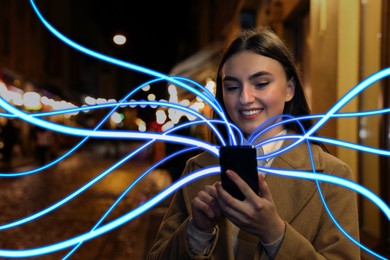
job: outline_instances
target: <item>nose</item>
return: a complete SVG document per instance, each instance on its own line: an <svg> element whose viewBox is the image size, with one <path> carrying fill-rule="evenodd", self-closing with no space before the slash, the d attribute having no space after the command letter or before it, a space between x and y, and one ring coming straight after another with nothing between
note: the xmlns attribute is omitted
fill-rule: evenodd
<svg viewBox="0 0 390 260"><path fill-rule="evenodd" d="M243 85L241 90L240 97L240 103L244 105L245 104L249 104L253 102L255 98L254 97L253 89L248 86L244 85Z"/></svg>

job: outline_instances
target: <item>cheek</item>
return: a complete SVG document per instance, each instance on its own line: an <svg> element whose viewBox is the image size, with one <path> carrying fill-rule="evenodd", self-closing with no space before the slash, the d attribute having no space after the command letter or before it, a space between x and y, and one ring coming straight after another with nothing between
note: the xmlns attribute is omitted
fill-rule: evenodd
<svg viewBox="0 0 390 260"><path fill-rule="evenodd" d="M224 93L223 96L224 105L227 113L230 114L234 109L235 104L233 95L228 95Z"/></svg>
<svg viewBox="0 0 390 260"><path fill-rule="evenodd" d="M230 117L231 111L233 111L234 105L231 101L232 100L228 98L227 97L223 103L225 107L226 112L229 114Z"/></svg>
<svg viewBox="0 0 390 260"><path fill-rule="evenodd" d="M285 103L286 96L281 94L280 92L271 92L273 93L268 93L268 95L267 96L263 96L264 103L270 108L271 108L275 109L284 111L283 110Z"/></svg>
<svg viewBox="0 0 390 260"><path fill-rule="evenodd" d="M234 106L231 102L227 101L224 104L227 115L231 118L233 117L234 110Z"/></svg>

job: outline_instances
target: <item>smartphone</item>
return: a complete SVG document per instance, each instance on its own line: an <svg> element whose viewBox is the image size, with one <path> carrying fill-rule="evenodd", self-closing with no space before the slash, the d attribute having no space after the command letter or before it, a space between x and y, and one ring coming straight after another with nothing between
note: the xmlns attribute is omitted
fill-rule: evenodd
<svg viewBox="0 0 390 260"><path fill-rule="evenodd" d="M257 156L255 147L251 146L220 146L220 154L219 158L221 170L221 180L223 188L229 192L232 196L240 200L244 200L246 198L236 185L226 174L226 170L230 169L236 172L251 188L256 194L259 194L258 176L257 165Z"/></svg>

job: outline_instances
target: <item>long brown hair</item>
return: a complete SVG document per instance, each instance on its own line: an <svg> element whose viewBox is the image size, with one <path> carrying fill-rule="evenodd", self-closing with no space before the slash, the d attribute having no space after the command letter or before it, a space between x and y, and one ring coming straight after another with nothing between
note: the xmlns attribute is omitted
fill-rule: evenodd
<svg viewBox="0 0 390 260"><path fill-rule="evenodd" d="M222 90L222 85L221 70L226 61L232 56L237 53L248 50L259 55L271 58L279 62L282 66L286 75L287 80L293 82L295 89L295 93L293 97L290 101L286 102L283 113L285 115L290 115L294 117L305 116L310 114L310 109L305 96L299 75L292 56L286 45L273 31L266 27L256 27L258 28L249 29L242 31L227 47L221 57L217 73L216 86L216 98L221 105L227 117L228 117L223 101ZM286 123L285 128L297 133L303 133L303 131L297 123ZM305 131L311 128L313 124L311 120L302 120L301 123ZM219 125L218 128L226 139L227 136L226 127ZM213 118L219 118L214 110ZM215 135L213 135L213 141L215 141Z"/></svg>

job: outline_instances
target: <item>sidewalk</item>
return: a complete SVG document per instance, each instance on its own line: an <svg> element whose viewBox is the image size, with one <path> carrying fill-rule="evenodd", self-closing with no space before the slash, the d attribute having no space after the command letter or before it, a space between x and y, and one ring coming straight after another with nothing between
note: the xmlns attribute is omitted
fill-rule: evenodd
<svg viewBox="0 0 390 260"><path fill-rule="evenodd" d="M113 173L108 175L98 183L63 207L25 226L14 228L4 231L0 237L0 248L33 248L69 238L82 233L95 225L97 221L115 201L128 185L151 165L146 154L141 156L133 162L128 162ZM127 145L121 146L119 158L113 154L107 154L107 145L91 145L77 151L63 161L45 171L50 174L32 174L22 178L4 178L0 185L0 207L2 211L0 222L6 223L45 208L48 202L58 201L77 189L122 158L138 145ZM138 217L109 232L84 243L70 259L102 259L119 260L126 259L143 260L153 244L161 221L172 198L168 197ZM110 214L107 220L116 218L147 201L171 183L171 178L168 171L161 169L155 169L144 177L143 181L134 187L134 191L128 193ZM0 163L0 173L15 173L38 167L38 161L32 156L15 156L12 161L12 165L7 171L3 170L4 162ZM61 259L70 249L65 250L34 258L41 260ZM23 230L21 234L18 229Z"/></svg>
<svg viewBox="0 0 390 260"><path fill-rule="evenodd" d="M27 156L19 155L15 155L17 156L13 156L10 167L9 165L8 167L3 160L0 160L0 172L14 172L27 167L31 167L36 166L38 165L36 159L33 155L25 155Z"/></svg>

